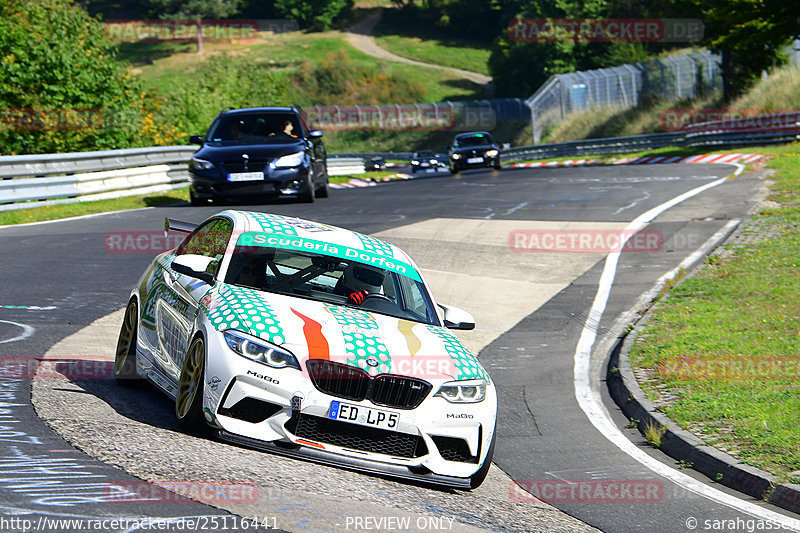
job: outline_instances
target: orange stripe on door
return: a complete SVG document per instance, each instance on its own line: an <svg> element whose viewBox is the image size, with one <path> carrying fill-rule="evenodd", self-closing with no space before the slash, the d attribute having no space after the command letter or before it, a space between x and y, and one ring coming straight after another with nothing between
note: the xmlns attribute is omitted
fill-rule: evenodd
<svg viewBox="0 0 800 533"><path fill-rule="evenodd" d="M321 324L306 316L291 307L292 312L304 321L303 332L307 342L309 351L309 358L314 359L329 359L330 351L328 342L322 333L322 328Z"/></svg>

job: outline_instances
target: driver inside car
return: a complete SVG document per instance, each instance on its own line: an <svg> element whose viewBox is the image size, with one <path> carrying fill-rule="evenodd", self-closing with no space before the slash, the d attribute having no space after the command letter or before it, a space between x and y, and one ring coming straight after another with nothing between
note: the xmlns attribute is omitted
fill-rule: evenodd
<svg viewBox="0 0 800 533"><path fill-rule="evenodd" d="M232 264L233 274L233 282L237 285L255 288L264 288L266 285L266 257L262 255L248 254L239 254L236 258L235 264Z"/></svg>
<svg viewBox="0 0 800 533"><path fill-rule="evenodd" d="M344 271L337 285L338 292L347 296L348 303L355 305L361 305L369 294L381 294L381 289L383 282L385 273L380 271L356 264L350 264Z"/></svg>

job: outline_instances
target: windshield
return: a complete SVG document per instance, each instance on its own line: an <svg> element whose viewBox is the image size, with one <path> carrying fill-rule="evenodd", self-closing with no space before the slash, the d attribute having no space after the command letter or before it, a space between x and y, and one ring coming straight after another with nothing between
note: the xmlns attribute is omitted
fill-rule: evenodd
<svg viewBox="0 0 800 533"><path fill-rule="evenodd" d="M296 116L290 113L265 113L243 114L239 113L223 115L210 127L207 137L208 142L284 142L298 138L301 128Z"/></svg>
<svg viewBox="0 0 800 533"><path fill-rule="evenodd" d="M435 153L431 151L419 151L421 152L417 152L412 156L415 158L435 158Z"/></svg>
<svg viewBox="0 0 800 533"><path fill-rule="evenodd" d="M453 145L454 148L463 147L485 145L493 144L492 138L487 134L481 134L477 135L458 138L454 140Z"/></svg>
<svg viewBox="0 0 800 533"><path fill-rule="evenodd" d="M225 279L225 283L291 296L306 298L339 305L343 305L413 321L434 325L438 325L431 300L423 284L402 274L350 259L344 260L333 256L280 248L240 245L235 248ZM353 292L362 292L362 299L352 297Z"/></svg>

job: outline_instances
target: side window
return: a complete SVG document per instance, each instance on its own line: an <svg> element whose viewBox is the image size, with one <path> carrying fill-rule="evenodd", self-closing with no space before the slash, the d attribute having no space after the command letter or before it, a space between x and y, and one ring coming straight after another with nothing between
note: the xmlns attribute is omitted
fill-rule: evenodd
<svg viewBox="0 0 800 533"><path fill-rule="evenodd" d="M233 226L231 221L226 219L214 219L197 228L182 244L177 251L178 254L191 254L202 255L215 258L217 260L214 268L218 268L220 262L224 254L232 233Z"/></svg>

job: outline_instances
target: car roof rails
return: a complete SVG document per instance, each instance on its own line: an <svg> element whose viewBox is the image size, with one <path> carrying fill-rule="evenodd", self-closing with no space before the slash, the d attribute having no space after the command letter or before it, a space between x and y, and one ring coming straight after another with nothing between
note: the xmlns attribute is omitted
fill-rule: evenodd
<svg viewBox="0 0 800 533"><path fill-rule="evenodd" d="M232 106L227 106L221 110L219 114L222 114L226 112L231 110L235 110L236 108Z"/></svg>

